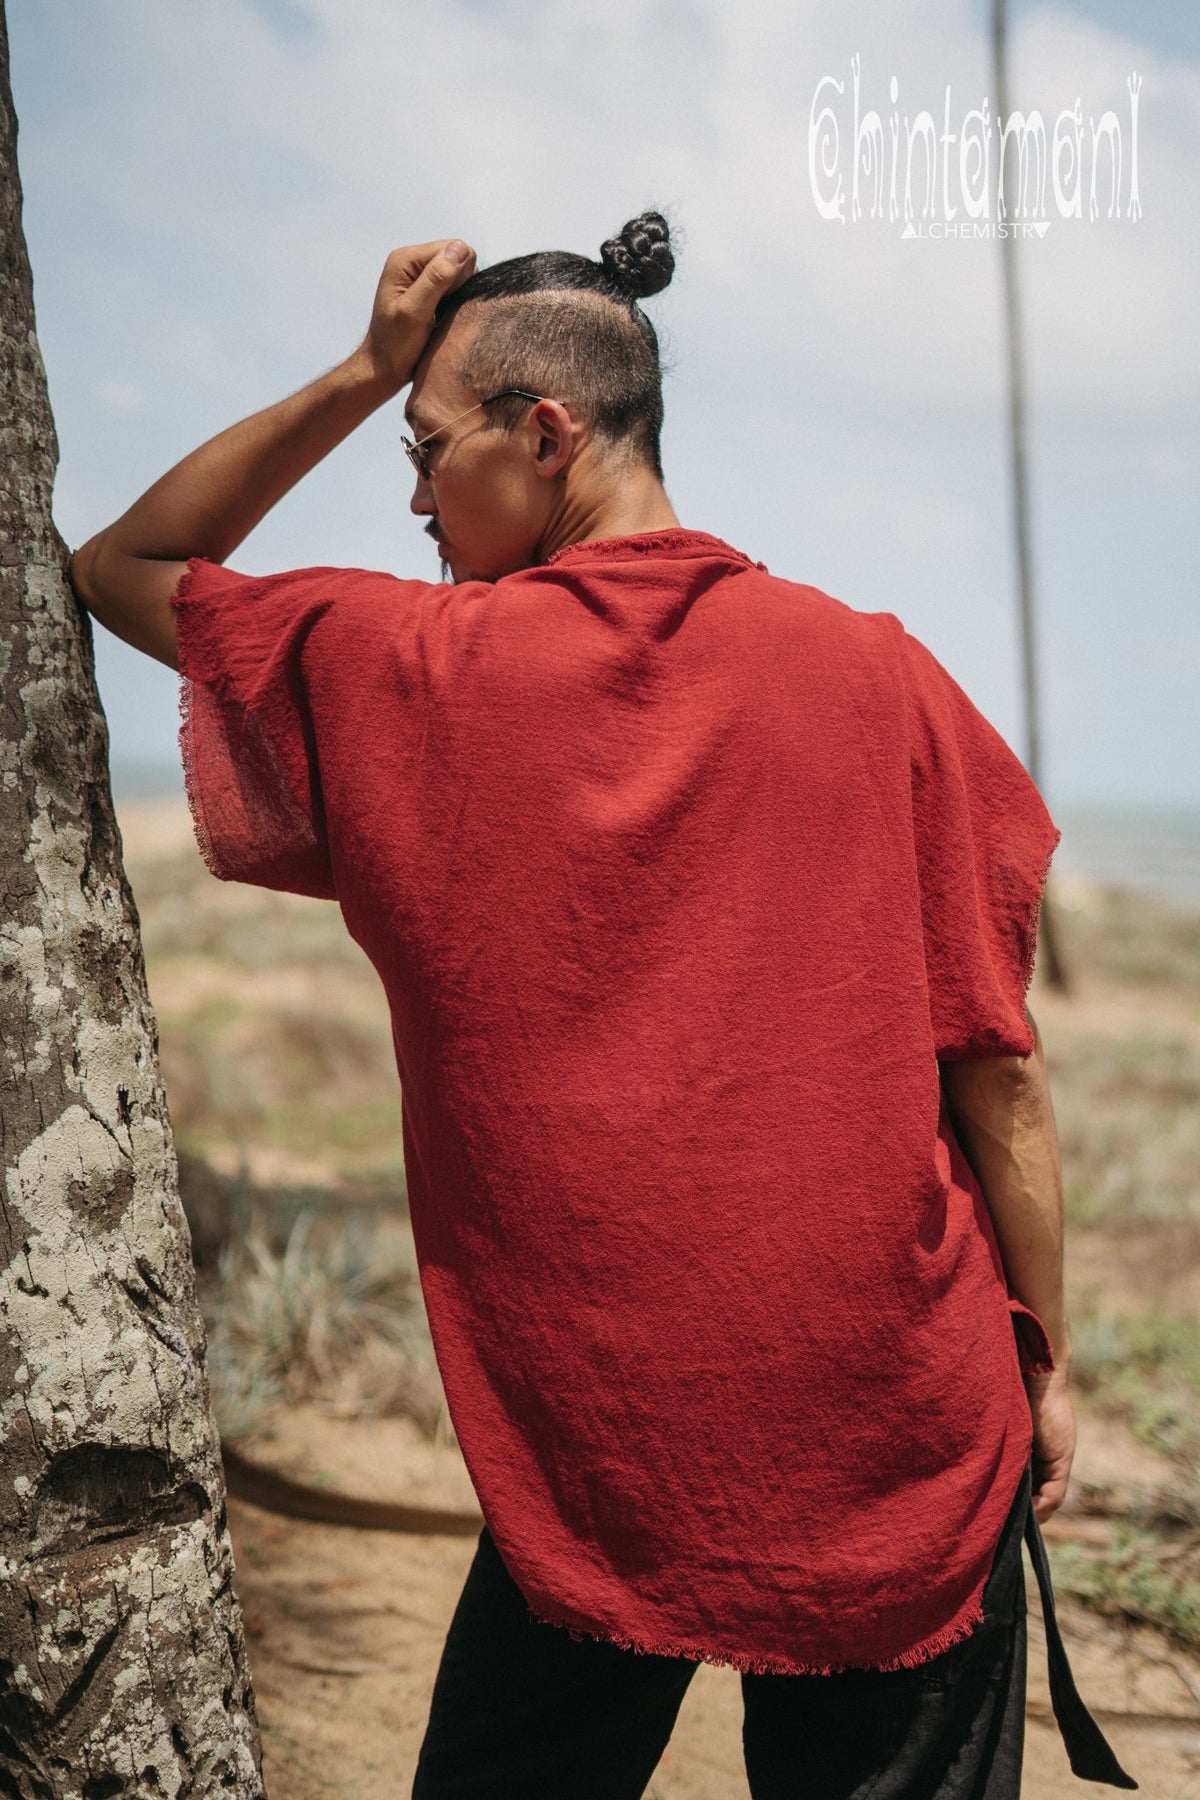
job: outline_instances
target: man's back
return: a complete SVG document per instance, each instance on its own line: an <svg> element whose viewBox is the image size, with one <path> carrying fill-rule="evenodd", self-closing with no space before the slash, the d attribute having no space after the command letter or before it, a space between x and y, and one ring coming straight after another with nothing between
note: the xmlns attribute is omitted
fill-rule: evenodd
<svg viewBox="0 0 1200 1800"><path fill-rule="evenodd" d="M970 1630L1001 1526L1029 1455L1029 1417L988 1210L941 1107L938 1058L1028 1052L1024 999L1040 887L1056 834L1021 766L938 666L889 615L863 615L773 576L707 534L678 530L579 544L500 582L447 588L358 572L310 571L257 583L199 564L179 613L182 668L193 681L188 739L193 799L218 872L336 896L389 991L401 1077L410 1201L430 1319L456 1429L501 1553L538 1615L640 1647L785 1672L924 1660Z"/></svg>

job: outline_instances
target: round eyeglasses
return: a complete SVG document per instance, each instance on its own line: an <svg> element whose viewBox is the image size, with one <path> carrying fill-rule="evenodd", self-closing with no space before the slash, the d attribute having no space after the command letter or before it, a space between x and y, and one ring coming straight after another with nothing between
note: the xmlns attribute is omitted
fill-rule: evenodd
<svg viewBox="0 0 1200 1800"><path fill-rule="evenodd" d="M512 397L537 402L546 397L524 390L509 389L501 391L468 408L416 442L403 435L400 440L405 454L416 472L422 479L429 480L432 472L429 454L425 446L460 419L501 399Z"/></svg>

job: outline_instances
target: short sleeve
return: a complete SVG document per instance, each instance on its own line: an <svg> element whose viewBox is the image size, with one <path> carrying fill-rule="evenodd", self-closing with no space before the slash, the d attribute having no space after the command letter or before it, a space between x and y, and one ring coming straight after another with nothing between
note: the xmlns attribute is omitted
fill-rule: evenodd
<svg viewBox="0 0 1200 1800"><path fill-rule="evenodd" d="M325 827L319 759L304 671L304 650L311 633L329 606L339 571L314 569L254 579L196 557L191 560L174 598L181 674L181 745L188 796L199 846L207 864L216 876L323 898L337 898Z"/></svg>
<svg viewBox="0 0 1200 1800"><path fill-rule="evenodd" d="M904 643L913 820L932 1029L939 1061L1031 1054L1035 1044L1024 1000L1033 974L1041 898L1059 836L1039 792L1018 758L930 652L906 633Z"/></svg>

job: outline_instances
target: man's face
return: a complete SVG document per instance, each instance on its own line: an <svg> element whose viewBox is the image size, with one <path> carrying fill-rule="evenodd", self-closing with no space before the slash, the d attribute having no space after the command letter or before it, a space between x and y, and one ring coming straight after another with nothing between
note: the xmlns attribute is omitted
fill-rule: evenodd
<svg viewBox="0 0 1200 1800"><path fill-rule="evenodd" d="M490 428L486 410L467 411L480 399L459 380L458 366L476 328L467 315L459 315L432 339L417 368L405 410L414 442L437 433L425 447L430 463L429 479L417 475L411 510L428 518L427 533L436 540L442 563L456 583L471 579L494 580L536 562L552 499L548 484L535 474L537 432L533 425L510 432Z"/></svg>

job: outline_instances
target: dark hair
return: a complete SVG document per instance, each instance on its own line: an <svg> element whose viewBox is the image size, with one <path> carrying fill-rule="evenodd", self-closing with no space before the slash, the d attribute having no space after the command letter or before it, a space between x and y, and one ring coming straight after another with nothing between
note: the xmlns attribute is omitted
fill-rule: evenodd
<svg viewBox="0 0 1200 1800"><path fill-rule="evenodd" d="M440 327L473 303L489 309L458 370L465 385L481 397L505 388L521 388L573 405L600 438L629 445L661 476L662 377L656 332L638 302L668 285L675 267L667 221L659 212L641 214L602 246L599 263L569 252L547 251L510 259L478 272L440 303L436 318ZM489 412L494 426L507 429L520 421L526 410L519 402L500 401Z"/></svg>

